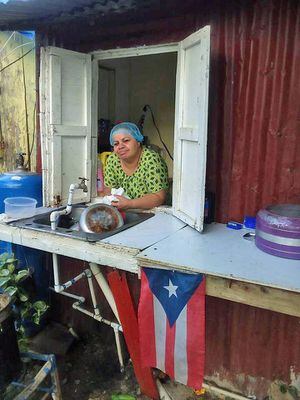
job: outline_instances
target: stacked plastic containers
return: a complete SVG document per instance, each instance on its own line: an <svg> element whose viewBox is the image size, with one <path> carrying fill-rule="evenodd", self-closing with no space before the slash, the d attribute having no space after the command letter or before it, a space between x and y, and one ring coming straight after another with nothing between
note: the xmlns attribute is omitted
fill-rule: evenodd
<svg viewBox="0 0 300 400"><path fill-rule="evenodd" d="M256 232L255 243L258 248L270 254L277 256L296 260L300 259L300 205L294 204L284 204L282 205L273 205L259 211L256 220Z"/></svg>

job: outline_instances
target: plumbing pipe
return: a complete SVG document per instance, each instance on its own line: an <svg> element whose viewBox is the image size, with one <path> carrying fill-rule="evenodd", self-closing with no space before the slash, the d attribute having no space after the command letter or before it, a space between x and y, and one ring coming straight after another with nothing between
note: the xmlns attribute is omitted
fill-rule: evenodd
<svg viewBox="0 0 300 400"><path fill-rule="evenodd" d="M50 215L51 228L52 230L56 230L56 224L57 220L60 215L66 215L70 214L72 210L72 206L73 194L75 190L79 188L80 185L76 183L77 184L71 184L69 188L69 193L67 203L67 207L61 210L53 211Z"/></svg>
<svg viewBox="0 0 300 400"><path fill-rule="evenodd" d="M68 288L84 277L86 276L85 272L83 272L81 273L75 277L61 285L63 289L61 290L64 290Z"/></svg>
<svg viewBox="0 0 300 400"><path fill-rule="evenodd" d="M91 270L99 285L102 291L112 310L119 323L120 324L121 324L119 316L114 298L110 288L107 282L98 265L94 263L89 263Z"/></svg>
<svg viewBox="0 0 300 400"><path fill-rule="evenodd" d="M74 299L78 301L83 304L83 302L84 304L86 299L84 297L80 296L70 293L62 291L60 292L58 292L58 293L67 297L73 298ZM51 287L49 289L55 292L55 289Z"/></svg>
<svg viewBox="0 0 300 400"><path fill-rule="evenodd" d="M114 331L118 357L120 365L120 369L122 373L124 370L124 364L122 352L119 335L119 331L122 331L122 327L118 324L107 320L102 317L100 316L102 315L96 315L87 310L82 307L81 307L79 303L74 303L72 306L74 309L80 311L85 314L95 319L100 322L102 322L112 327Z"/></svg>
<svg viewBox="0 0 300 400"><path fill-rule="evenodd" d="M80 311L93 318L110 326L114 329L115 339L121 372L124 372L124 365L120 340L119 333L122 329L115 302L111 291L99 267L95 263L90 263L91 270L87 269L79 275L63 284L60 284L59 273L58 255L54 253L52 255L53 260L54 282L54 291L69 297L79 300L72 305L73 309ZM90 292L94 309L94 313L90 312L80 305L85 302L85 298L69 293L63 291L75 283L83 277L87 277ZM94 275L111 308L115 315L119 323L112 322L105 319L100 315L100 311L97 305L96 297L93 284L92 277Z"/></svg>
<svg viewBox="0 0 300 400"><path fill-rule="evenodd" d="M100 315L96 315L82 307L81 306L79 302L75 302L72 306L72 308L73 308L84 313L85 314L95 319L100 322L102 322L109 326L111 326L114 330L115 328L122 332L123 331L122 326L117 323L110 321L104 318Z"/></svg>
<svg viewBox="0 0 300 400"><path fill-rule="evenodd" d="M255 400L257 398L255 397L248 397L237 394L232 392L209 384L203 383L202 387L208 391L214 392L221 395L229 397L236 400L247 400L251 399Z"/></svg>
<svg viewBox="0 0 300 400"><path fill-rule="evenodd" d="M122 354L122 352L120 340L119 328L118 330L115 326L114 328L115 340L117 349L118 359L119 357L120 368L121 372L124 372L124 364Z"/></svg>
<svg viewBox="0 0 300 400"><path fill-rule="evenodd" d="M68 281L63 284L60 284L59 274L58 263L58 255L54 253L52 253L53 266L54 282L54 288L55 292L59 293L63 291L71 286L82 278L86 276L86 275L85 271Z"/></svg>
<svg viewBox="0 0 300 400"><path fill-rule="evenodd" d="M60 215L67 215L71 213L72 209L73 197L74 191L78 189L82 189L85 193L89 190L88 189L84 182L87 178L78 178L82 180L81 181L80 183L71 184L69 188L69 192L66 209L59 210L53 211L50 215L51 230L56 230L57 226L57 220Z"/></svg>
<svg viewBox="0 0 300 400"><path fill-rule="evenodd" d="M59 282L60 282L59 274L58 263L58 255L54 253L52 255L53 268L54 282L54 289L56 292L60 292L61 290L61 286Z"/></svg>
<svg viewBox="0 0 300 400"><path fill-rule="evenodd" d="M85 273L87 278L90 291L91 296L94 309L94 311L96 315L100 315L100 312L97 303L94 288L92 278L92 274L91 270L87 269L86 268Z"/></svg>
<svg viewBox="0 0 300 400"><path fill-rule="evenodd" d="M202 386L205 390L212 392L214 392L220 395L222 395L226 397L229 397L236 400L250 400L250 399L254 400L256 399L255 395L254 397L246 397L229 391L209 384L203 383ZM159 394L160 398L160 400L174 400L160 381L158 378L156 381Z"/></svg>

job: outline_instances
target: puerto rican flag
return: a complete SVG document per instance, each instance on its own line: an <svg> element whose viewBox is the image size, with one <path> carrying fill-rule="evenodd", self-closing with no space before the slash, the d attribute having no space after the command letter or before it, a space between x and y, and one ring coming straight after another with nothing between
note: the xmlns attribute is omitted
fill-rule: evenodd
<svg viewBox="0 0 300 400"><path fill-rule="evenodd" d="M201 274L191 274L151 268L142 268L141 291L138 313L139 335L141 354L141 361L145 366L157 368L169 375L174 380L196 389L201 389L203 380L205 355L205 277Z"/></svg>

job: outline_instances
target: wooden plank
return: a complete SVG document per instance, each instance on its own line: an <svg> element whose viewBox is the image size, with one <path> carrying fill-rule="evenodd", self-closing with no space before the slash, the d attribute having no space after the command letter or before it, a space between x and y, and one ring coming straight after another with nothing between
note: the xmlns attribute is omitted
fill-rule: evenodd
<svg viewBox="0 0 300 400"><path fill-rule="evenodd" d="M178 43L171 43L169 44L155 45L151 46L147 46L128 48L120 49L100 50L92 52L95 60L101 60L118 58L122 58L148 55L159 54L173 52L178 52Z"/></svg>
<svg viewBox="0 0 300 400"><path fill-rule="evenodd" d="M300 317L300 293L296 293L279 289L274 289L274 288L231 280L217 277L207 276L206 283L206 294L210 296L216 297L269 310L274 311L293 316Z"/></svg>

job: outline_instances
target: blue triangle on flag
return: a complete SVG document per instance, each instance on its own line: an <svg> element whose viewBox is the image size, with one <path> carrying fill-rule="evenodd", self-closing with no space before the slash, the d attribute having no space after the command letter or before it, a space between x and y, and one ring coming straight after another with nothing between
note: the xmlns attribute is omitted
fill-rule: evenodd
<svg viewBox="0 0 300 400"><path fill-rule="evenodd" d="M144 271L148 279L149 285L151 290L161 304L167 316L170 326L173 326L181 312L188 302L204 278L202 274L188 274L166 270L162 270L151 268L143 268Z"/></svg>

